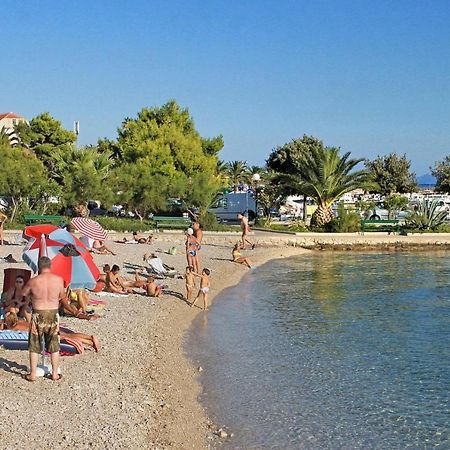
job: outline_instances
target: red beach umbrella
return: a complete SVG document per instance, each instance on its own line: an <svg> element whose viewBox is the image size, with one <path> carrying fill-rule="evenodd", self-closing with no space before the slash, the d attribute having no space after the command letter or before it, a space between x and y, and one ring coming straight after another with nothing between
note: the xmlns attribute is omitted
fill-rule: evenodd
<svg viewBox="0 0 450 450"><path fill-rule="evenodd" d="M38 225L26 226L23 233L26 237L31 238L35 238L39 239L42 235L47 235L56 230L60 228L56 226L49 224L42 224Z"/></svg>
<svg viewBox="0 0 450 450"><path fill-rule="evenodd" d="M91 219L82 217L76 217L71 220L71 225L78 231L82 234L92 239L104 241L108 237L107 233L99 223Z"/></svg>

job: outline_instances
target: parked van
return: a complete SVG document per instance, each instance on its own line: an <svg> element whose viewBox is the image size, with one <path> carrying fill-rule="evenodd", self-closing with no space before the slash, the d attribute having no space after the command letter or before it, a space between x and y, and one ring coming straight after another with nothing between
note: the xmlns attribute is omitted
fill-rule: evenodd
<svg viewBox="0 0 450 450"><path fill-rule="evenodd" d="M207 211L212 212L216 215L218 222L237 221L237 214L241 213L246 214L250 221L254 220L256 216L256 201L252 191L245 192L239 192L219 193L212 205Z"/></svg>

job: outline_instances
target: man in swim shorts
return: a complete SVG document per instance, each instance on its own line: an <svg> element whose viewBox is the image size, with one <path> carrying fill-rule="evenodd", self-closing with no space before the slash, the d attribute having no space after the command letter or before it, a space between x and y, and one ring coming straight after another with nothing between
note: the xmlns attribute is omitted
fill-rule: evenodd
<svg viewBox="0 0 450 450"><path fill-rule="evenodd" d="M41 341L43 338L45 350L51 354L52 376L52 380L57 381L61 379L61 375L58 374L59 364L60 337L59 334L59 318L58 311L59 301L65 297L64 280L59 276L51 273L51 260L47 257L40 257L38 261L39 274L35 277L31 279L23 289L23 295L30 297L33 309L29 332L30 373L23 375L23 378L29 381L35 381L38 359L41 352Z"/></svg>

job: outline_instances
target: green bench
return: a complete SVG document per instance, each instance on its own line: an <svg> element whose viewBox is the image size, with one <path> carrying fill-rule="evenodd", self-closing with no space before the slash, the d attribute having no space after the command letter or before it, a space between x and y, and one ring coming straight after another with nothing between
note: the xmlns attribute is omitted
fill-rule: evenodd
<svg viewBox="0 0 450 450"><path fill-rule="evenodd" d="M40 215L25 215L24 217L25 223L26 225L30 225L42 223L49 223L53 224L58 225L65 221L65 218L62 216Z"/></svg>
<svg viewBox="0 0 450 450"><path fill-rule="evenodd" d="M166 228L175 228L182 229L187 227L191 225L191 219L187 217L182 217L160 216L153 216L152 220L155 224L157 230L159 230L159 227Z"/></svg>
<svg viewBox="0 0 450 450"><path fill-rule="evenodd" d="M400 229L399 220L394 219L390 220L388 218L384 220L361 220L361 234L363 235L365 231L369 231L366 229L368 225L372 231L388 232L388 234L393 233L391 232L398 233Z"/></svg>

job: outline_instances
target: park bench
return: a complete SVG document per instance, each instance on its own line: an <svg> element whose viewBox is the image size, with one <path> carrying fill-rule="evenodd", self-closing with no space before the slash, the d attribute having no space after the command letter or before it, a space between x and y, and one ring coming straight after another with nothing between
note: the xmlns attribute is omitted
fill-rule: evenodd
<svg viewBox="0 0 450 450"><path fill-rule="evenodd" d="M28 225L43 223L49 223L53 224L58 225L64 222L65 220L66 219L62 216L50 215L26 215L24 216L25 224Z"/></svg>
<svg viewBox="0 0 450 450"><path fill-rule="evenodd" d="M155 224L157 230L159 230L160 226L163 228L175 228L182 229L188 227L191 223L191 219L188 217L182 217L160 216L153 216L152 220Z"/></svg>
<svg viewBox="0 0 450 450"><path fill-rule="evenodd" d="M364 231L368 231L367 228L370 228L370 231L388 232L388 234L394 233L398 233L400 228L399 225L399 220L395 219L390 220L389 218L384 220L361 220L361 234L364 235Z"/></svg>

